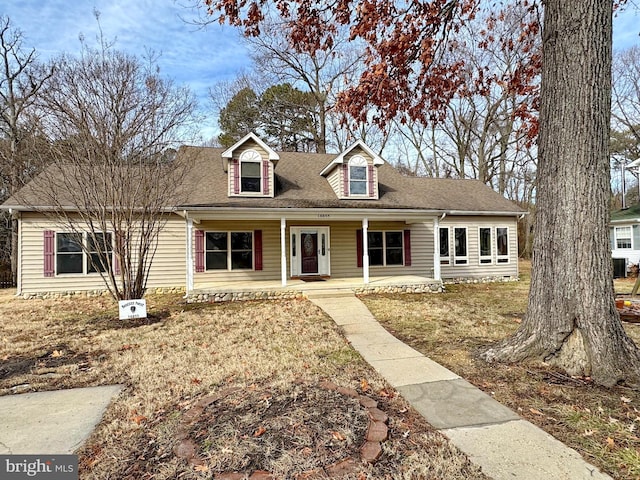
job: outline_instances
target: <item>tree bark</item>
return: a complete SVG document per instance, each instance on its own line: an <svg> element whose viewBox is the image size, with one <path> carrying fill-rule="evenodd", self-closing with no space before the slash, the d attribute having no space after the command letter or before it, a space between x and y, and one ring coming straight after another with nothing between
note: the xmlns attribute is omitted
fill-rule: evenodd
<svg viewBox="0 0 640 480"><path fill-rule="evenodd" d="M622 382L636 386L640 385L640 356L637 348L624 331L614 303L611 254L608 241L609 159L609 130L611 79L612 2L593 0L548 0L544 2L543 65L541 90L537 206L531 286L527 312L519 329L514 336L483 353L487 361L519 362L525 360L541 360L560 367L570 374L589 376L598 384L609 386Z"/></svg>

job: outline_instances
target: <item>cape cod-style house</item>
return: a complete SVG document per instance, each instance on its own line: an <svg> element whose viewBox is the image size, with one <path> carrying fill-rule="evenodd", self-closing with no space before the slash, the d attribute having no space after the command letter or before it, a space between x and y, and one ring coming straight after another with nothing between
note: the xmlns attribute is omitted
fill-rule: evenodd
<svg viewBox="0 0 640 480"><path fill-rule="evenodd" d="M180 289L191 295L233 291L234 287L255 286L257 290L293 290L304 280L347 281L365 287L387 279L395 284L438 283L443 279L477 278L508 279L518 277L517 221L524 211L477 180L420 178L404 176L360 140L338 154L276 152L254 134L248 135L229 148L183 147L184 151L197 149L196 164L186 181L190 196L183 204L169 206L173 211L161 234L148 281L149 289ZM35 209L12 197L2 205L19 219L18 293L26 297L52 293L103 290L102 279L82 262L72 271L61 271L57 258L66 253L59 248L65 233Z"/></svg>

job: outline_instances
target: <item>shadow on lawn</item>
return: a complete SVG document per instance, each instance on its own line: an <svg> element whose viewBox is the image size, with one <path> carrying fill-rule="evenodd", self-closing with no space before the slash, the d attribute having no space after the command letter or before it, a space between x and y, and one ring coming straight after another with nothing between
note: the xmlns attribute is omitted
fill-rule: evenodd
<svg viewBox="0 0 640 480"><path fill-rule="evenodd" d="M160 310L160 311L149 313L147 318L119 320L117 313L102 313L83 319L83 323L90 327L92 334L105 331L116 330L134 329L159 323L171 316L170 310Z"/></svg>

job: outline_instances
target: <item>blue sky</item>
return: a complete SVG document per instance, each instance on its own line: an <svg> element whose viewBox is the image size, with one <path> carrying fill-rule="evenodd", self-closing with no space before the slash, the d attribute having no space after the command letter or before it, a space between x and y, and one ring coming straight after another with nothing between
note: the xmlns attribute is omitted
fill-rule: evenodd
<svg viewBox="0 0 640 480"><path fill-rule="evenodd" d="M3 0L0 14L10 16L13 25L24 33L24 47L35 47L43 61L62 52L77 53L80 47L79 34L83 35L91 45L98 34L98 26L93 14L94 9L100 11L100 23L106 39L116 39L116 48L141 55L146 47L162 55L158 61L162 74L173 79L176 83L189 85L196 94L203 109L209 108L207 89L218 81L233 79L241 72L250 68L250 60L237 29L213 24L202 30L184 20L194 20L199 13L185 5L193 5L192 0ZM623 48L640 44L640 14L631 7L614 20L614 48ZM211 116L203 127L203 135L212 136L217 129L216 120Z"/></svg>
<svg viewBox="0 0 640 480"><path fill-rule="evenodd" d="M116 41L115 48L139 55L143 55L146 49L150 49L161 55L158 61L162 75L173 79L177 84L190 86L197 96L202 109L209 109L208 88L218 81L233 79L242 71L250 67L250 60L237 29L214 24L202 29L187 22L197 18L198 12L183 5L192 4L191 0L3 0L0 14L9 16L13 25L24 33L24 48L36 48L41 60L46 60L63 52L76 53L80 50L79 36L83 35L89 45L94 45L99 32L98 25L94 16L94 9L100 12L100 25L106 39ZM217 120L210 116L210 120L203 126L204 137L211 137L217 129Z"/></svg>

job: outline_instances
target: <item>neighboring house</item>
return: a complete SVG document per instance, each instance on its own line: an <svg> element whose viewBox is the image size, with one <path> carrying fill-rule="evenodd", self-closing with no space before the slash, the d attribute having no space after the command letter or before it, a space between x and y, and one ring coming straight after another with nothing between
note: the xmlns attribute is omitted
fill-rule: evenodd
<svg viewBox="0 0 640 480"><path fill-rule="evenodd" d="M610 238L613 261L625 259L625 264L623 268L625 273L629 270L631 266L640 264L640 203L634 206L616 211L611 214L610 229Z"/></svg>
<svg viewBox="0 0 640 480"><path fill-rule="evenodd" d="M191 294L207 290L223 289L230 285L269 282L281 288L305 278L354 279L364 285L379 277L423 278L425 282L444 279L516 278L518 274L517 221L524 211L480 182L472 180L405 177L359 140L338 155L283 152L275 152L254 134L250 134L230 148L184 147L182 152L197 150L197 163L186 183L191 197L181 205L174 205L174 211L161 235L148 281L148 288L181 288ZM65 233L27 205L9 199L1 208L11 209L20 221L18 290L21 295L103 289L99 274L88 272L87 262L78 262L73 271L61 271Z"/></svg>

